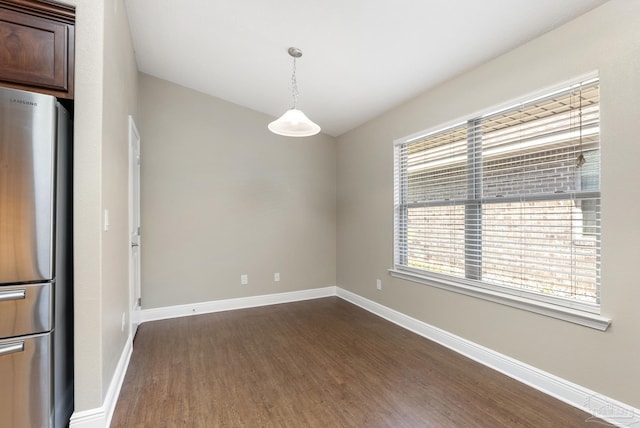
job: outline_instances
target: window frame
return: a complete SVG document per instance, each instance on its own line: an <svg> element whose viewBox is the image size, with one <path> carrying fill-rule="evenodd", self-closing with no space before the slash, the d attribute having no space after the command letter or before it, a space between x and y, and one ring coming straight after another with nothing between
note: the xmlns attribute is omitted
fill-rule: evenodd
<svg viewBox="0 0 640 428"><path fill-rule="evenodd" d="M458 277L410 267L407 262L407 240L408 209L421 206L446 206L441 203L420 202L412 203L400 203L407 200L408 182L407 160L402 159L397 148L431 135L465 125L469 130L480 124L483 118L550 95L591 80L599 78L597 71L540 90L465 117L394 141L394 223L393 268L388 271L394 277L419 283L506 305L604 331L611 324L611 319L600 315L601 308L599 298L597 304L593 304L570 299L562 299L535 294L515 288L509 288L471 279L475 276L467 269L478 269L479 264L467 263L470 253L465 254L465 278ZM470 194L466 200L456 200L452 205L460 206L465 210L469 210L469 204L475 203L480 207L486 204L519 201L519 197L507 197L492 201L483 200L477 196L481 180L467 183ZM481 150L481 143L477 137L467 136L467 150ZM565 193L540 198L545 201L574 199L575 194ZM601 191L594 192L580 191L580 197L600 197ZM466 242L469 234L477 233L465 226L464 231ZM477 159L473 156L467 156L467 165ZM398 251L402 247L406 251Z"/></svg>

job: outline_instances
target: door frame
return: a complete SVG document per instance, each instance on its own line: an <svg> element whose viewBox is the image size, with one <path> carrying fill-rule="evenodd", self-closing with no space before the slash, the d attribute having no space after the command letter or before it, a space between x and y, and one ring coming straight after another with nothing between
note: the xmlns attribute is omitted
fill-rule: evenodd
<svg viewBox="0 0 640 428"><path fill-rule="evenodd" d="M128 115L129 132L128 130L129 148L129 226L128 230L129 238L129 326L132 340L135 336L138 326L141 321L141 249L140 226L140 136L133 117Z"/></svg>

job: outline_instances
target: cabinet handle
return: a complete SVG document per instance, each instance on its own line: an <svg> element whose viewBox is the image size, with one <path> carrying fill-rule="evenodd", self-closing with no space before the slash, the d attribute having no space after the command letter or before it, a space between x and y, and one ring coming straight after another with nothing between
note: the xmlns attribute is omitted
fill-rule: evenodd
<svg viewBox="0 0 640 428"><path fill-rule="evenodd" d="M26 297L26 289L18 289L20 290L0 291L0 302L5 301L18 300L27 298Z"/></svg>
<svg viewBox="0 0 640 428"><path fill-rule="evenodd" d="M11 353L22 352L24 351L24 341L20 341L22 342L8 343L10 344L0 345L0 356L11 354Z"/></svg>

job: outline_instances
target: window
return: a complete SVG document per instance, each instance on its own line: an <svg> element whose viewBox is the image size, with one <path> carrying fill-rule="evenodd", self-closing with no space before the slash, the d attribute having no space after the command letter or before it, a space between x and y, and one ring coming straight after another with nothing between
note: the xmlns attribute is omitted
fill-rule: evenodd
<svg viewBox="0 0 640 428"><path fill-rule="evenodd" d="M395 185L394 272L408 279L419 279L432 284L479 290L492 295L505 295L593 313L599 313L600 293L600 172L599 80L593 78L500 111L474 117L448 128L395 142Z"/></svg>

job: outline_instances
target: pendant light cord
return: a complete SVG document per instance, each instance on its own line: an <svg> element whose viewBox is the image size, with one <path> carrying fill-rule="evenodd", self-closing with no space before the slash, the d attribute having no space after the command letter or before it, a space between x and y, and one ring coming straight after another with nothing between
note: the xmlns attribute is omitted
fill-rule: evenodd
<svg viewBox="0 0 640 428"><path fill-rule="evenodd" d="M293 100L293 109L296 109L297 103L297 99L299 95L296 76L296 58L297 57L293 56L293 70L291 80L291 88Z"/></svg>

